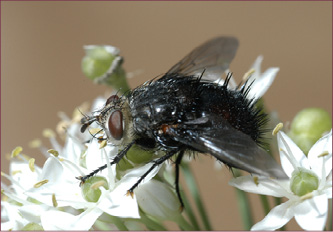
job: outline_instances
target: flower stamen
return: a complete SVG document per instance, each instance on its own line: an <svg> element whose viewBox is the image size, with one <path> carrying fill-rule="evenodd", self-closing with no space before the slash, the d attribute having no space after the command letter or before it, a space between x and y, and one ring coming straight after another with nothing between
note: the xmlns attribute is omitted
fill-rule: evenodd
<svg viewBox="0 0 333 232"><path fill-rule="evenodd" d="M254 182L258 187L259 183L259 178L256 176L254 176L253 179Z"/></svg>
<svg viewBox="0 0 333 232"><path fill-rule="evenodd" d="M52 195L52 202L54 207L57 207L58 205L54 192Z"/></svg>
<svg viewBox="0 0 333 232"><path fill-rule="evenodd" d="M310 199L314 196L311 191L310 193L308 193L300 197L301 201L308 200L306 199Z"/></svg>
<svg viewBox="0 0 333 232"><path fill-rule="evenodd" d="M49 149L47 152L51 154L56 157L60 156L59 155L59 152L53 149Z"/></svg>
<svg viewBox="0 0 333 232"><path fill-rule="evenodd" d="M100 180L102 181L98 181L91 185L91 189L95 190L99 188L100 186L104 186L105 182L104 180Z"/></svg>
<svg viewBox="0 0 333 232"><path fill-rule="evenodd" d="M255 74L255 69L253 68L250 69L250 70L245 73L242 79L244 81L246 81L254 72Z"/></svg>
<svg viewBox="0 0 333 232"><path fill-rule="evenodd" d="M22 152L23 148L20 146L18 146L14 149L13 150L11 154L12 159L13 158L17 156Z"/></svg>
<svg viewBox="0 0 333 232"><path fill-rule="evenodd" d="M274 129L273 128L272 134L273 136L277 134L283 127L283 123L278 123Z"/></svg>
<svg viewBox="0 0 333 232"><path fill-rule="evenodd" d="M49 182L49 180L45 179L47 180L43 180L39 182L37 182L34 186L34 188L38 188L45 184Z"/></svg>
<svg viewBox="0 0 333 232"><path fill-rule="evenodd" d="M35 172L35 166L34 168L35 160L36 159L32 158L30 159L29 160L29 167L32 172Z"/></svg>
<svg viewBox="0 0 333 232"><path fill-rule="evenodd" d="M322 152L319 156L318 154L318 158L324 157L330 154L329 153L328 151L326 151Z"/></svg>

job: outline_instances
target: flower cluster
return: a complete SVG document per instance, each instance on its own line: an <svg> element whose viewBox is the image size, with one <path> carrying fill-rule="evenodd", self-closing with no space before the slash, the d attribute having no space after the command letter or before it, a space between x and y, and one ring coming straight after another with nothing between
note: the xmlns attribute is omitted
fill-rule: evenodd
<svg viewBox="0 0 333 232"><path fill-rule="evenodd" d="M1 211L2 219L1 226L3 230L88 230L93 229L114 230L142 230L147 228L151 230L165 230L159 221L170 220L175 221L182 230L200 230L190 210L186 209L193 226L186 221L180 211L180 203L172 186L174 178L171 174L169 164L160 165L147 175L132 195L127 192L152 165L151 161L161 156L158 152L142 151L134 145L117 165L110 165L110 161L116 156L122 147L104 143L98 138L101 128L94 122L85 133L80 133L82 112L92 111L103 107L107 98L100 97L95 100L91 110L84 104L78 108L71 119L63 113L59 114L62 119L57 128L58 135L65 140L64 147L58 143L54 132L45 129L44 134L49 139L53 149L47 149L37 141L33 142L47 158L42 168L35 165L35 160L22 153L22 148L18 147L13 150L10 165L10 174L1 173L2 177L9 179L10 185L1 183L2 192ZM248 192L286 198L288 200L272 209L264 219L253 226L251 230L273 230L282 228L293 216L303 229L312 230L322 230L326 222L328 209L327 200L332 197L332 131L321 138L312 146L307 155L282 131L277 131L277 140L282 167L290 179L284 180L269 179L258 176L241 176L231 180L230 185ZM111 46L85 46L87 56L82 60L83 72L96 82L115 86L123 91L128 90L124 71L121 66L122 61L118 49ZM260 99L274 81L279 68L269 68L262 74L260 68L263 57L259 56L244 77L244 85L252 85L247 95L249 99ZM80 184L80 177L106 164L107 168ZM228 87L236 88L236 82L232 77ZM308 130L307 136L314 140L313 133ZM290 133L295 137L302 133ZM142 227L139 222L144 224L146 228ZM303 136L299 141L304 142Z"/></svg>
<svg viewBox="0 0 333 232"><path fill-rule="evenodd" d="M284 132L280 131L277 133L277 137L281 162L283 169L290 179L286 180L267 179L256 176L244 176L236 178L230 181L230 185L234 186L247 192L278 197L286 197L288 200L272 209L266 217L251 228L253 230L275 230L280 228L286 224L290 219L294 217L299 225L306 230L323 230L326 224L328 209L328 199L332 199L332 129L330 133L324 136L317 141L310 150L307 157L301 150Z"/></svg>
<svg viewBox="0 0 333 232"><path fill-rule="evenodd" d="M105 170L90 179L80 187L79 182L75 177L81 176L109 162L118 153L118 146L101 146L97 139L91 139L90 133L80 134L80 122L75 120L61 122L61 125L67 125L66 132L66 139L64 147L57 143L54 132L48 132L52 144L57 150L51 149L46 152L47 159L42 168L34 164L34 159L22 154L22 148L18 147L13 151L10 166L10 176L2 172L2 176L6 178L12 183L9 187L2 182L2 194L7 197L1 201L2 209L2 230L20 230L37 228L47 230L89 230L101 216L109 215L124 218L140 218L139 205L144 213L163 220L172 220L179 215L179 202L169 184L152 179L159 171L162 165L149 174L135 191L133 197L126 195L128 189L151 167L152 163L140 165L123 172L118 180L116 166L110 166ZM106 99L98 98L95 102L94 108L98 108ZM42 146L42 151L47 151ZM89 142L84 144L84 140Z"/></svg>

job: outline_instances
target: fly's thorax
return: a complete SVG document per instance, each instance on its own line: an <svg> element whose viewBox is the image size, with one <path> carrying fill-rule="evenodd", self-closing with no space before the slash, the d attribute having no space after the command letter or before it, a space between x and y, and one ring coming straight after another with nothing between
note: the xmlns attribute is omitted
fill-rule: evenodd
<svg viewBox="0 0 333 232"><path fill-rule="evenodd" d="M157 81L154 81L139 87L134 90L129 98L129 105L131 113L133 120L133 129L135 133L141 135L145 135L152 138L157 129L158 131L162 124L173 124L177 122L178 118L181 114L179 114L179 99L174 97L174 89L170 88L166 88L165 84Z"/></svg>

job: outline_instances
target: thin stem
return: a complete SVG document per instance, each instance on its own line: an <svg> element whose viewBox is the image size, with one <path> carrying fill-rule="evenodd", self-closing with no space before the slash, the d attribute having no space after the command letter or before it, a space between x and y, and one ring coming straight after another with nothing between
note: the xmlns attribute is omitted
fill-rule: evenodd
<svg viewBox="0 0 333 232"><path fill-rule="evenodd" d="M123 221L123 220L118 217L114 216L111 216L109 217L112 223L120 230L124 231L128 231L128 229L125 225Z"/></svg>
<svg viewBox="0 0 333 232"><path fill-rule="evenodd" d="M268 199L266 195L260 195L260 198L265 215L266 214L268 214L270 210Z"/></svg>
<svg viewBox="0 0 333 232"><path fill-rule="evenodd" d="M183 230L188 231L196 231L196 229L187 222L183 216L180 216L177 221L178 226Z"/></svg>
<svg viewBox="0 0 333 232"><path fill-rule="evenodd" d="M205 230L212 230L212 229L203 204L201 200L201 198L198 189L194 176L188 164L184 163L181 166L181 167L183 171L186 182L189 188L191 194L194 199L195 202L204 225Z"/></svg>
<svg viewBox="0 0 333 232"><path fill-rule="evenodd" d="M144 213L140 210L140 217L141 217L139 221L140 221L145 224L148 229L148 230L161 231L165 231L167 230L163 225L158 223L155 221L151 219Z"/></svg>
<svg viewBox="0 0 333 232"><path fill-rule="evenodd" d="M192 225L194 231L200 231L201 229L198 223L198 221L195 216L193 212L194 212L192 208L190 203L188 202L187 197L183 191L180 191L184 205L184 209L186 214Z"/></svg>
<svg viewBox="0 0 333 232"><path fill-rule="evenodd" d="M96 220L94 224L94 228L95 226L97 230L104 230L108 231L112 229L110 227L108 223L107 225L106 223L99 220Z"/></svg>

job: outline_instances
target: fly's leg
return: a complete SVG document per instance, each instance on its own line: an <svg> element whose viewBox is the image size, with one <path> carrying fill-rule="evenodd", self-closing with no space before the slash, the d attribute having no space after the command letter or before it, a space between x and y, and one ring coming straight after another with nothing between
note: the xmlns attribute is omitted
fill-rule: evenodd
<svg viewBox="0 0 333 232"><path fill-rule="evenodd" d="M181 163L182 157L183 159L184 151L181 151L178 156L175 162L176 173L175 180L175 187L177 195L181 205L180 210L182 211L184 207L184 204L180 194L179 183L179 166Z"/></svg>
<svg viewBox="0 0 333 232"><path fill-rule="evenodd" d="M135 145L135 141L133 141L127 145L126 146L122 151L120 151L110 163L110 165L117 164L123 157L128 151L132 146L134 143ZM80 187L83 183L84 184L85 181L106 168L107 168L107 164L106 164L102 166L88 174L88 175L76 177L76 179L80 180Z"/></svg>
<svg viewBox="0 0 333 232"><path fill-rule="evenodd" d="M170 152L156 160L153 161L152 160L153 164L140 178L127 192L127 195L129 195L133 197L134 193L133 192L136 187L140 184L147 175L159 165L161 164L171 157L176 153L174 152Z"/></svg>

